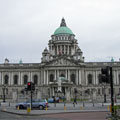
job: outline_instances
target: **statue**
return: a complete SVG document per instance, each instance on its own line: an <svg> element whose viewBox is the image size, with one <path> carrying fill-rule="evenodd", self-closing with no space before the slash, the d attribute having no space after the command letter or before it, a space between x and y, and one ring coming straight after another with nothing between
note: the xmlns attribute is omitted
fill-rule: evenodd
<svg viewBox="0 0 120 120"><path fill-rule="evenodd" d="M62 91L61 86L61 78L59 76L58 81L58 91L62 92L60 91Z"/></svg>

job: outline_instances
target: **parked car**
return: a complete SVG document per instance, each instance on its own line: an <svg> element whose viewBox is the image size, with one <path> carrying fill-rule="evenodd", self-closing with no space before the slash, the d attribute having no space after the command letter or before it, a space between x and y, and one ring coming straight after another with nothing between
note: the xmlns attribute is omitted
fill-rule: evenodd
<svg viewBox="0 0 120 120"><path fill-rule="evenodd" d="M55 97L57 98L48 98L48 103L56 103L54 102L59 103L59 99L60 101L59 97Z"/></svg>
<svg viewBox="0 0 120 120"><path fill-rule="evenodd" d="M45 99L34 99L36 100L32 100L32 108L39 108L41 110L46 108L46 106L49 107L48 104L47 100ZM19 109L26 109L28 105L29 107L31 103L30 99L29 101L27 101L19 103L16 104L16 108L18 108L19 105Z"/></svg>

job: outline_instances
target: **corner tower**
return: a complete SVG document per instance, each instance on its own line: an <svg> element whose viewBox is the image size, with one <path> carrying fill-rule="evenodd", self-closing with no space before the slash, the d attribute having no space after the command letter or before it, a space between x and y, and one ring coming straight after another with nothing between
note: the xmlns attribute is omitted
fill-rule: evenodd
<svg viewBox="0 0 120 120"><path fill-rule="evenodd" d="M64 56L70 59L72 59L76 61L84 62L84 57L82 57L82 53L83 54L81 50L78 46L77 39L75 39L75 36L70 28L67 27L66 23L64 18L62 18L60 25L61 26L57 28L52 36L51 37L51 41L50 39L48 44L49 48L49 56L50 56L49 60L51 60L57 58L61 56Z"/></svg>

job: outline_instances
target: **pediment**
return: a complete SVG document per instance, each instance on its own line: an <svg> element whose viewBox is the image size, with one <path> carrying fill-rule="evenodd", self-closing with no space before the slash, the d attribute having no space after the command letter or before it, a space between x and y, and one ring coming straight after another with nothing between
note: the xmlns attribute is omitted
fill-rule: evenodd
<svg viewBox="0 0 120 120"><path fill-rule="evenodd" d="M51 61L48 63L47 62L47 66L76 66L77 64L71 60L64 58L58 58L58 59Z"/></svg>

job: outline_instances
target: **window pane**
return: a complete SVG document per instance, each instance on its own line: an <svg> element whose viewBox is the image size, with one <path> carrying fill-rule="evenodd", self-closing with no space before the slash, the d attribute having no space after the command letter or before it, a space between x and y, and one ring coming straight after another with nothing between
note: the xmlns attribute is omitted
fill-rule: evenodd
<svg viewBox="0 0 120 120"><path fill-rule="evenodd" d="M54 80L54 75L52 73L50 76L50 82L53 82Z"/></svg>
<svg viewBox="0 0 120 120"><path fill-rule="evenodd" d="M26 75L24 75L24 84L27 84L28 80L28 76Z"/></svg>
<svg viewBox="0 0 120 120"><path fill-rule="evenodd" d="M4 84L8 84L8 79L9 79L8 75L5 75L4 80Z"/></svg>
<svg viewBox="0 0 120 120"><path fill-rule="evenodd" d="M34 75L34 84L37 84L38 82L38 76L36 75Z"/></svg>
<svg viewBox="0 0 120 120"><path fill-rule="evenodd" d="M18 82L18 76L16 74L14 77L14 84L16 84L17 86Z"/></svg>

